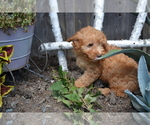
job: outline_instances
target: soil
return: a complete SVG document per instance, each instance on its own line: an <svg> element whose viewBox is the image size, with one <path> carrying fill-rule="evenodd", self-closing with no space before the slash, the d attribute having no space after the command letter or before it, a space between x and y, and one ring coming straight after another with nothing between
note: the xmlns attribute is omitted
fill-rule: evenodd
<svg viewBox="0 0 150 125"><path fill-rule="evenodd" d="M57 59L57 57L53 56L55 57L50 57L48 64L45 70L41 73L39 73L48 79L46 79L42 78L35 74L23 68L19 70L15 71L13 71L13 74L16 80L15 89L10 94L3 98L3 104L2 111L5 112L56 112L72 112L72 110L67 107L60 102L57 102L52 96L51 90L49 90L49 87L56 81L53 79L53 75L57 75L57 73L59 65ZM97 111L102 112L127 112L136 112L131 103L130 97L124 98L112 96L108 96L106 97L102 95L101 94L97 100L97 103L102 107L100 108L96 108ZM74 58L68 58L68 64L70 75L71 77L78 78L83 72L76 66ZM36 72L38 72L36 66L35 68L33 64L31 64L30 69L31 69ZM36 61L37 65L41 65L43 64L42 60L38 60Z"/></svg>
<svg viewBox="0 0 150 125"><path fill-rule="evenodd" d="M71 112L71 110L61 103L58 103L52 96L51 90L48 89L54 82L53 76L56 74L57 76L57 71L59 67L58 60L57 62L57 57L51 57L46 68L41 74L49 80L44 79L33 73L25 69L24 68L13 72L13 74L16 80L16 83L14 91L12 92L7 96L3 98L3 110L4 112L10 109L15 112ZM111 101L109 96L106 97L102 95L101 94L97 101L101 106L103 108L99 109L99 111L108 112L132 112L136 110L133 108L129 97L125 98L117 97L114 97ZM68 60L68 64L69 70L71 77L75 78L75 79L79 77L83 72L76 66L74 58L69 58ZM33 71L37 72L37 68L32 66L30 67ZM115 100L114 102L112 101Z"/></svg>

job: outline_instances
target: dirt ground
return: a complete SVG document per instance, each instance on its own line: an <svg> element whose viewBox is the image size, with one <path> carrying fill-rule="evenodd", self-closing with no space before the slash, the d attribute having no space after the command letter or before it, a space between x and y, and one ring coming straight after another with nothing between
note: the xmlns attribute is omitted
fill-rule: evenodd
<svg viewBox="0 0 150 125"><path fill-rule="evenodd" d="M25 69L24 68L13 72L14 76L15 76L16 82L15 89L7 96L3 98L3 104L2 111L5 112L73 112L68 108L64 105L53 98L51 94L51 90L48 89L52 84L54 81L53 77L54 73L53 69L54 70L58 71L57 70L59 66L57 59L57 57L50 57L48 64L46 68L41 74L45 77L49 79L49 80L44 79L33 73ZM133 108L129 97L128 98L112 97L114 98L106 97L102 96L104 95L100 95L97 101L99 105L103 108L99 109L98 108L95 110L102 112L135 112L137 111ZM83 72L76 66L74 58L69 58L68 60L68 64L69 70L71 77L78 78ZM37 67L36 69L32 63L30 69L34 70L33 71L37 72ZM37 60L38 64L43 64L42 60Z"/></svg>

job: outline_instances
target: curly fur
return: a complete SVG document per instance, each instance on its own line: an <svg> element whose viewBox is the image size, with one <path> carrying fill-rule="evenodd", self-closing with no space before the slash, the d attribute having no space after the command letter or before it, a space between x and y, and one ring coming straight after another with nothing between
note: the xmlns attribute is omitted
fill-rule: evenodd
<svg viewBox="0 0 150 125"><path fill-rule="evenodd" d="M119 54L108 58L96 61L94 60L97 58L107 53L111 50L116 49L122 49L116 46L108 45L106 35L105 37L104 33L90 26L86 26L88 27L83 28L77 32L74 36L71 37L67 40L68 42L73 41L72 46L73 44L73 50L75 54L76 58L76 62L79 67L85 70L84 74L79 78L75 81L75 86L78 87L84 87L88 86L94 82L95 80L100 79L105 83L109 83L109 88L102 88L100 89L101 91L104 95L108 95L110 91L114 91L116 95L121 97L125 97L126 95L123 91L127 89L133 92L134 91L138 89L137 72L137 64L134 60L123 54Z"/></svg>

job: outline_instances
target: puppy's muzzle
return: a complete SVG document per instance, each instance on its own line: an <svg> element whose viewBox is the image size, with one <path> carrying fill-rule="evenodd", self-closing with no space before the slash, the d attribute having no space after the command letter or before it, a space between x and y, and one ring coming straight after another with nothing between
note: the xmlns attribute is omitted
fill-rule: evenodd
<svg viewBox="0 0 150 125"><path fill-rule="evenodd" d="M103 55L97 55L97 58L99 58Z"/></svg>
<svg viewBox="0 0 150 125"><path fill-rule="evenodd" d="M95 61L99 59L102 55L97 55L95 59L94 58Z"/></svg>

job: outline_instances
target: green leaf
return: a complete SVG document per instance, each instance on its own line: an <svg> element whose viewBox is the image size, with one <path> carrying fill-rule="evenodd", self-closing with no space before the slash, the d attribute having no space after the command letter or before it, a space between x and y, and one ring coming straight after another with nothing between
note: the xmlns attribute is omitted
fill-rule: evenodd
<svg viewBox="0 0 150 125"><path fill-rule="evenodd" d="M72 103L70 101L63 99L62 102L70 108L70 107Z"/></svg>
<svg viewBox="0 0 150 125"><path fill-rule="evenodd" d="M99 58L95 59L98 60L99 60L113 56L118 54L123 53L128 56L132 58L136 61L138 62L141 56L143 55L145 58L149 69L150 71L150 55L146 53L145 52L138 49L120 49L122 50L118 49L113 49L115 50L111 50L106 54L104 55Z"/></svg>
<svg viewBox="0 0 150 125"><path fill-rule="evenodd" d="M113 49L115 50L110 50L109 52L104 55L103 55L100 57L95 59L95 60L99 60L103 59L116 55L120 53L123 53L122 50L118 49L120 50L116 49Z"/></svg>
<svg viewBox="0 0 150 125"><path fill-rule="evenodd" d="M145 90L145 99L148 106L150 107L150 88L147 87ZM150 84L150 82L147 83Z"/></svg>
<svg viewBox="0 0 150 125"><path fill-rule="evenodd" d="M66 72L62 70L62 67L60 66L58 71L59 73L60 78L63 78L65 76Z"/></svg>
<svg viewBox="0 0 150 125"><path fill-rule="evenodd" d="M70 94L63 96L65 97L71 101L80 101L80 99L77 93L72 93L74 94Z"/></svg>
<svg viewBox="0 0 150 125"><path fill-rule="evenodd" d="M75 102L76 106L79 108L81 108L83 104L83 102L81 101L77 101L79 102Z"/></svg>
<svg viewBox="0 0 150 125"><path fill-rule="evenodd" d="M69 119L71 119L72 113L65 113L64 111L64 115Z"/></svg>
<svg viewBox="0 0 150 125"><path fill-rule="evenodd" d="M134 106L139 105L137 106L139 107L135 107L138 111L140 106L140 111L142 109L148 111L149 112L150 111L150 107L149 107L141 100L136 96L129 91L130 90L125 90L124 92L131 98ZM138 103L135 105L134 104L134 103Z"/></svg>
<svg viewBox="0 0 150 125"><path fill-rule="evenodd" d="M91 114L92 113L96 113L97 111L93 109L90 109Z"/></svg>
<svg viewBox="0 0 150 125"><path fill-rule="evenodd" d="M93 97L97 97L102 94L101 93L99 90L98 92L95 93L97 94L90 96Z"/></svg>
<svg viewBox="0 0 150 125"><path fill-rule="evenodd" d="M134 102L136 101L131 100L133 107L135 107L136 110L142 112L146 112L146 108L145 110L140 104L139 106L139 103ZM136 97L140 100L145 104L146 104L145 99L143 97L136 95Z"/></svg>
<svg viewBox="0 0 150 125"><path fill-rule="evenodd" d="M85 88L83 87L77 89L78 93L78 94L82 94L84 92Z"/></svg>
<svg viewBox="0 0 150 125"><path fill-rule="evenodd" d="M95 101L96 101L97 97L91 97L88 93L86 96L85 94L84 100L87 101L85 102L89 104Z"/></svg>
<svg viewBox="0 0 150 125"><path fill-rule="evenodd" d="M73 91L74 91L78 89L77 87L73 86L68 90Z"/></svg>
<svg viewBox="0 0 150 125"><path fill-rule="evenodd" d="M60 92L57 90L52 90L52 97L53 95L56 100L60 95Z"/></svg>
<svg viewBox="0 0 150 125"><path fill-rule="evenodd" d="M141 56L140 61L139 59L138 72L138 79L140 90L141 93L144 99L145 99L145 95L146 97L145 92L146 86L147 88L150 81L149 73L147 67L146 62L144 56Z"/></svg>
<svg viewBox="0 0 150 125"><path fill-rule="evenodd" d="M88 121L90 122L90 125L97 125L99 124L92 120Z"/></svg>
<svg viewBox="0 0 150 125"><path fill-rule="evenodd" d="M134 117L135 121L141 125L149 125L150 123L150 119L146 116L150 113L145 113L142 112L138 113L132 113L133 117Z"/></svg>
<svg viewBox="0 0 150 125"><path fill-rule="evenodd" d="M65 98L61 96L57 97L57 102L63 102L61 101L65 100Z"/></svg>
<svg viewBox="0 0 150 125"><path fill-rule="evenodd" d="M53 83L49 89L54 90L62 90L64 87L61 81L56 81L58 82Z"/></svg>
<svg viewBox="0 0 150 125"><path fill-rule="evenodd" d="M68 89L67 88L63 88L60 90L61 94L65 94L69 93Z"/></svg>
<svg viewBox="0 0 150 125"><path fill-rule="evenodd" d="M2 85L5 81L6 75L2 75L0 74L1 75L0 78L0 85Z"/></svg>
<svg viewBox="0 0 150 125"><path fill-rule="evenodd" d="M7 52L5 51L0 51L0 60L6 61L6 63L9 59L7 56Z"/></svg>
<svg viewBox="0 0 150 125"><path fill-rule="evenodd" d="M93 87L88 88L88 92L85 88L78 88L74 86L74 79L70 78L66 72L61 70L63 69L60 66L59 73L59 77L57 79L58 81L56 83L52 84L50 88L48 88L52 90L52 95L53 95L55 99L57 99L58 102L62 102L63 103L70 108L74 110L73 111L77 113L82 112L83 112L84 107L85 108L90 108L87 110L91 110L93 106L94 105L90 103L93 103L96 99L96 98L98 95L96 92L95 96L92 92ZM83 98L86 96L84 95L89 95L88 102L86 105L85 102Z"/></svg>

